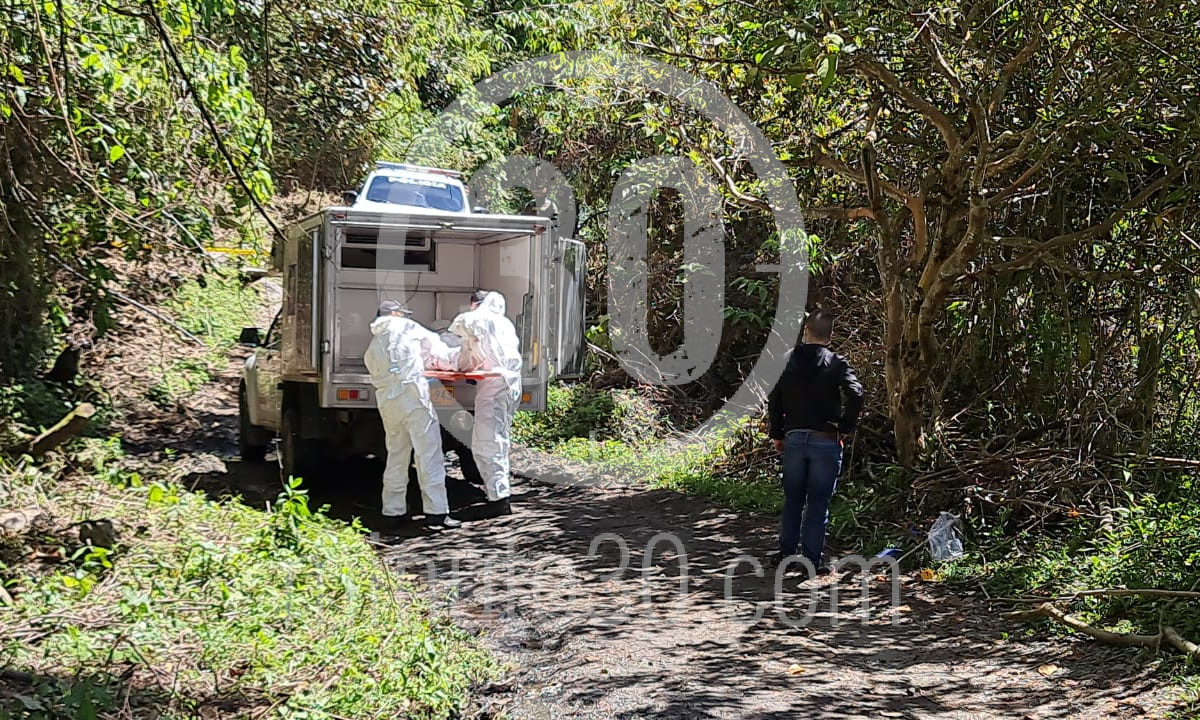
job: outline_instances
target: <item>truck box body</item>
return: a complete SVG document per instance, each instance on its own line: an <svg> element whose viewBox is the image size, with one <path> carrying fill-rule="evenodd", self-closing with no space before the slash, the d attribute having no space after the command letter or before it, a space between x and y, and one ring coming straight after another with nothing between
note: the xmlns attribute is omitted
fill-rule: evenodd
<svg viewBox="0 0 1200 720"><path fill-rule="evenodd" d="M413 312L412 319L442 334L456 315L468 309L470 294L477 288L498 291L505 296L508 317L516 327L523 359L521 410L544 410L549 379L578 371L584 358L583 313L585 258L580 242L557 238L552 220L538 217L449 212L408 207L362 209L333 206L293 224L273 250L272 265L282 275L284 305L262 348L247 364L245 376L251 425L280 431L290 407L292 430L302 439L325 441L337 454L381 451L382 435L375 399L363 358L371 337L370 328L381 300L403 301ZM431 396L445 426L457 412L473 410L474 384L466 380L447 382L431 381Z"/></svg>

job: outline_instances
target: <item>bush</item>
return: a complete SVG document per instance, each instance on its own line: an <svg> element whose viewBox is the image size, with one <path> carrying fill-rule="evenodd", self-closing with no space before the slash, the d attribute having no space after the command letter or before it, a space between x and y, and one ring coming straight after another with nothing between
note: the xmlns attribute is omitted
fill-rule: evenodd
<svg viewBox="0 0 1200 720"><path fill-rule="evenodd" d="M71 409L71 389L33 379L23 381L0 387L0 447L8 447L15 443L21 434L32 434L57 422Z"/></svg>
<svg viewBox="0 0 1200 720"><path fill-rule="evenodd" d="M296 483L287 487L266 513L233 501L218 503L187 491L168 478L143 478L123 465L118 442L91 443L72 465L89 469L82 482L54 483L55 469L29 467L4 501L71 510L75 517L56 518L53 527L83 518L110 518L119 532L114 550L85 546L77 552L65 551L59 561L19 561L3 572L15 602L5 615L0 665L34 675L37 683L19 697L0 697L0 718L115 717L125 703L167 717L198 717L217 706L221 717L254 717L270 708L279 718L365 717L447 718L460 716L471 688L492 678L498 666L471 637L422 601L419 590L394 574L362 539L360 527L332 520L312 508ZM40 550L74 546L68 537L48 539L32 531L21 539Z"/></svg>
<svg viewBox="0 0 1200 720"><path fill-rule="evenodd" d="M634 389L608 391L595 389L587 385L553 385L548 389L547 408L544 412L519 412L514 419L513 436L517 442L537 448L549 449L569 440L579 438L602 441L616 440L633 445L653 439L663 425L660 413L651 400Z"/></svg>
<svg viewBox="0 0 1200 720"><path fill-rule="evenodd" d="M1179 481L1175 490L1157 495L1128 493L1122 505L1111 508L1102 519L1075 518L1075 526L1064 532L1047 534L1042 528L1036 534L1009 537L1002 522L973 538L978 550L950 569L947 577L960 583L982 583L992 595L1058 596L1089 589L1117 587L1196 590L1200 576L1200 480L1189 478ZM1192 603L1132 597L1090 597L1076 600L1071 612L1086 622L1120 632L1156 633L1161 625L1171 625L1193 641L1200 639L1200 620Z"/></svg>

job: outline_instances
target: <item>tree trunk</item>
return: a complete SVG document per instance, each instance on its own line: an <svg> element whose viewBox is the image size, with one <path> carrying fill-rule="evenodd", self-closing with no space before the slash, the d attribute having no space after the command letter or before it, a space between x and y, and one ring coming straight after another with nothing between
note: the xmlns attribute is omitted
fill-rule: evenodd
<svg viewBox="0 0 1200 720"><path fill-rule="evenodd" d="M904 467L912 467L918 458L923 442L924 421L920 412L918 398L921 382L919 368L914 361L919 362L918 354L911 351L918 344L910 331L918 326L910 303L905 302L901 274L889 272L883 279L885 288L886 322L885 346L886 350L885 375L889 410L893 425L897 458Z"/></svg>
<svg viewBox="0 0 1200 720"><path fill-rule="evenodd" d="M979 240L988 218L984 203L971 203L964 213L944 212L935 225L934 242L916 257L901 256L900 225L910 220L914 222L914 236L927 237L930 228L925 224L923 201L914 201L895 218L886 216L881 209L875 214L881 238L878 262L886 304L885 373L898 462L909 469L916 464L925 445L925 429L927 422L921 400L940 354L935 327L945 314L948 299L968 261L978 254ZM923 224L915 226L918 217ZM917 242L915 249L925 243Z"/></svg>
<svg viewBox="0 0 1200 720"><path fill-rule="evenodd" d="M1159 336L1154 328L1150 328L1140 339L1137 361L1136 384L1133 399L1132 429L1137 433L1137 441L1140 452L1147 453L1150 449L1154 435L1153 430L1157 407L1158 376L1162 361L1162 347Z"/></svg>

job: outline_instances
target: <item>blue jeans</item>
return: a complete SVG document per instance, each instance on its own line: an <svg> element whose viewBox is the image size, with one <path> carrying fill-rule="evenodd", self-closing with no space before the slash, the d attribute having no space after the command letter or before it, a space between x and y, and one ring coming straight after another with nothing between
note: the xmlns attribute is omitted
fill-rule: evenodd
<svg viewBox="0 0 1200 720"><path fill-rule="evenodd" d="M842 459L842 448L840 442L807 432L799 431L786 435L783 457L783 482L785 501L781 524L780 551L785 556L796 555L797 549L816 567L821 566L830 502L835 490Z"/></svg>

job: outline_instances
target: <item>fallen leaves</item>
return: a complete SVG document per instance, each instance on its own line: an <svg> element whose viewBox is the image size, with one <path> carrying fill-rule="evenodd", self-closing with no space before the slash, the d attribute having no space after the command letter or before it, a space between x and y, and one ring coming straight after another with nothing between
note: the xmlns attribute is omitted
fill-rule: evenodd
<svg viewBox="0 0 1200 720"><path fill-rule="evenodd" d="M1037 672L1044 677L1051 677L1059 673L1063 669L1059 666L1052 663L1046 663L1037 667Z"/></svg>

